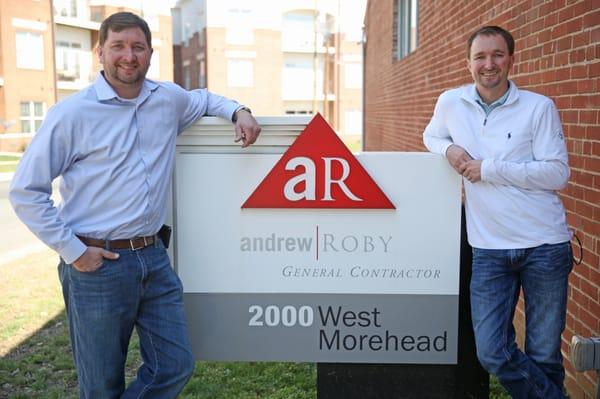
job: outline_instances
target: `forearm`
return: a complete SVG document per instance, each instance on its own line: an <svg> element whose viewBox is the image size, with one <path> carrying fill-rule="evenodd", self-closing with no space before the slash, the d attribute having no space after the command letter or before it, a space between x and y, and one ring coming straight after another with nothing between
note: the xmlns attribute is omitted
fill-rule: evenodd
<svg viewBox="0 0 600 399"><path fill-rule="evenodd" d="M47 193L32 191L14 185L11 189L9 198L15 212L22 222L43 242L59 254L67 263L71 263L81 255L85 250L85 245L78 240L71 229L67 227L60 217L57 208L53 206L52 201Z"/></svg>
<svg viewBox="0 0 600 399"><path fill-rule="evenodd" d="M207 92L207 115L213 115L218 116L231 121L234 113L240 106L240 104L234 101L213 93Z"/></svg>
<svg viewBox="0 0 600 399"><path fill-rule="evenodd" d="M452 140L448 137L439 137L427 134L427 131L423 137L423 142L425 146L430 152L446 156L446 153L449 147L453 144Z"/></svg>
<svg viewBox="0 0 600 399"><path fill-rule="evenodd" d="M560 190L566 187L570 173L568 165L563 162L558 160L519 162L515 162L487 159L483 161L481 169L481 180L487 182L504 185L512 185L527 189L554 190Z"/></svg>

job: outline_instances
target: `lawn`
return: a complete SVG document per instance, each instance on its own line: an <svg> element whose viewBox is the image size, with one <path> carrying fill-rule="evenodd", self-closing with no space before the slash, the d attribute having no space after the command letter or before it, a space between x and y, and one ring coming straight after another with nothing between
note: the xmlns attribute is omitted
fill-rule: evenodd
<svg viewBox="0 0 600 399"><path fill-rule="evenodd" d="M17 162L19 161L21 157L19 156L10 155L0 154L0 162Z"/></svg>
<svg viewBox="0 0 600 399"><path fill-rule="evenodd" d="M28 399L33 398L77 398L77 378L74 370L68 335L67 322L56 268L57 256L48 250L0 266L0 378L0 398ZM180 397L190 399L316 399L316 365L312 363L240 362L198 362L193 376ZM132 380L140 363L138 339L135 333L129 348L126 379ZM494 399L510 399L493 378L490 397Z"/></svg>
<svg viewBox="0 0 600 399"><path fill-rule="evenodd" d="M9 155L0 155L0 173L10 172L14 172L18 163L21 157Z"/></svg>
<svg viewBox="0 0 600 399"><path fill-rule="evenodd" d="M56 267L59 259L50 251L44 251L0 266L0 376L0 398L78 398L77 379L74 370L68 335L67 322ZM259 398L278 399L288 398L307 399L316 397L316 365L303 363L256 362L252 363L230 362L198 362L194 375L180 397L184 398L229 399ZM140 364L138 339L135 333L129 348L126 379L131 380Z"/></svg>

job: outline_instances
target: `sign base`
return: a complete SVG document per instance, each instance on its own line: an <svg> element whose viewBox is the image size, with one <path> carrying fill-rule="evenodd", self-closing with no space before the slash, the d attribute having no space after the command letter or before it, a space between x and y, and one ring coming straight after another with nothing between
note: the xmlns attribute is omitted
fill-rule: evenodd
<svg viewBox="0 0 600 399"><path fill-rule="evenodd" d="M461 399L465 398L482 399L489 399L489 375L481 366L476 356L475 343L470 312L470 294L469 285L471 277L472 253L466 237L464 206L462 210L460 273L458 345L458 365L378 364L361 364L317 363L317 399L324 399L439 399Z"/></svg>

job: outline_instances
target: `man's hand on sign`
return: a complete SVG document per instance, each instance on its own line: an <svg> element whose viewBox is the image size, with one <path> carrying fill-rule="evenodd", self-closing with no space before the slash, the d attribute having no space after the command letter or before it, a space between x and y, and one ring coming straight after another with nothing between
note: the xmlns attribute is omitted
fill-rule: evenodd
<svg viewBox="0 0 600 399"><path fill-rule="evenodd" d="M451 144L446 151L446 157L451 166L460 174L462 175L463 169L465 163L472 160L472 157L461 147L455 144Z"/></svg>
<svg viewBox="0 0 600 399"><path fill-rule="evenodd" d="M247 147L255 142L260 134L261 128L251 113L243 109L238 111L236 115L237 117L235 124L235 137L234 141L237 142L242 141L242 148Z"/></svg>
<svg viewBox="0 0 600 399"><path fill-rule="evenodd" d="M481 168L482 160L471 160L466 162L461 165L462 173L463 177L472 183L475 183L481 180Z"/></svg>

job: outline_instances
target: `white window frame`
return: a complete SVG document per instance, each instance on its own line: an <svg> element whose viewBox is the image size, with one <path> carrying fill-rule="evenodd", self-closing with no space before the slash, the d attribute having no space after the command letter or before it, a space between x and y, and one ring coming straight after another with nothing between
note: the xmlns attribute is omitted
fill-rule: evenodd
<svg viewBox="0 0 600 399"><path fill-rule="evenodd" d="M79 7L78 0L53 0L53 4L55 11L56 16L76 18L79 16Z"/></svg>
<svg viewBox="0 0 600 399"><path fill-rule="evenodd" d="M253 27L248 25L252 22L252 9L245 6L243 7L233 7L227 10L228 18L227 16L226 37L226 44L241 45L250 45L254 44L254 32Z"/></svg>
<svg viewBox="0 0 600 399"><path fill-rule="evenodd" d="M40 123L38 124L41 125L46 113L46 106L45 102L37 101L20 101L20 107L19 111L21 114L21 108L23 104L27 104L29 109L29 115L20 115L20 120L22 133L35 133L39 127L38 125L36 128L36 123ZM42 109L42 115L35 115L35 105L37 104L41 105ZM27 132L23 127L23 122L28 122L30 127Z"/></svg>
<svg viewBox="0 0 600 399"><path fill-rule="evenodd" d="M227 59L227 78L229 87L239 87L243 88L248 87L254 87L254 61L251 59Z"/></svg>
<svg viewBox="0 0 600 399"><path fill-rule="evenodd" d="M16 64L17 68L21 69L44 70L44 38L42 33L27 31L16 31L15 34L16 56Z"/></svg>
<svg viewBox="0 0 600 399"><path fill-rule="evenodd" d="M419 20L418 16L419 0L396 0L396 19L395 23L396 43L395 50L397 59L401 59L404 58L414 51L418 46L418 32Z"/></svg>
<svg viewBox="0 0 600 399"><path fill-rule="evenodd" d="M58 41L55 46L56 50L56 69L57 75L59 75L59 80L81 80L81 62L82 52L80 43ZM61 74L65 78L60 78Z"/></svg>
<svg viewBox="0 0 600 399"><path fill-rule="evenodd" d="M349 62L344 64L344 78L345 88L350 89L362 89L362 64L357 62Z"/></svg>

